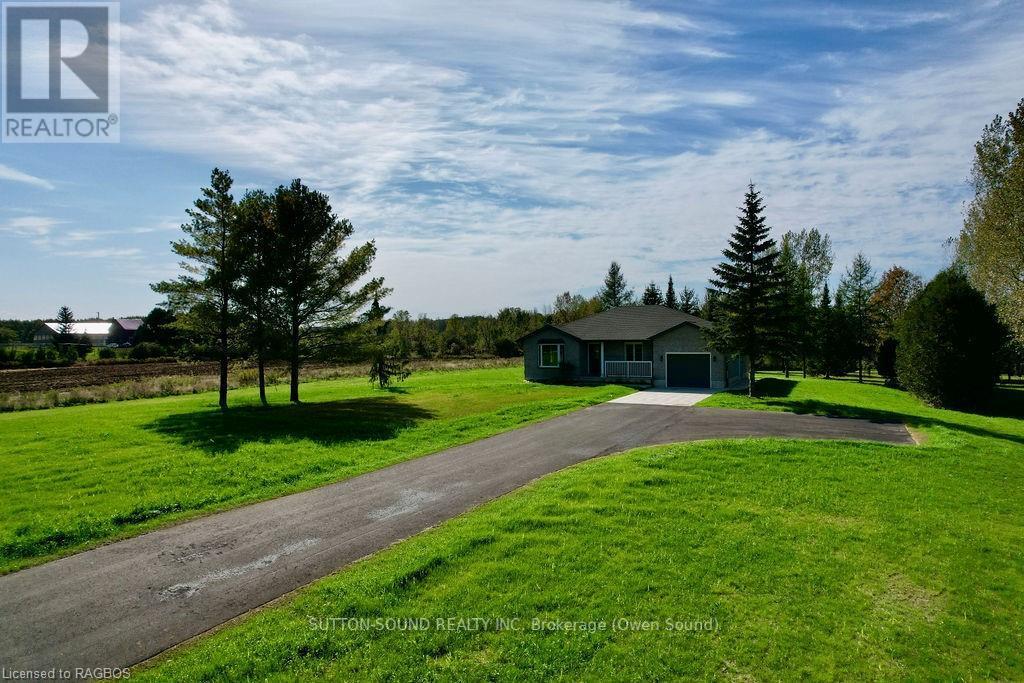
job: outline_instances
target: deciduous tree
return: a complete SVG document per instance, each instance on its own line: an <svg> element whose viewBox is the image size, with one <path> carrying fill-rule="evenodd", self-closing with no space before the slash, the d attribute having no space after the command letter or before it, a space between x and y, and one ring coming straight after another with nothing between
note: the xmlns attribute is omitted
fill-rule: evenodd
<svg viewBox="0 0 1024 683"><path fill-rule="evenodd" d="M975 157L971 177L976 195L967 208L964 224L957 245L957 257L963 264L972 283L995 305L1001 319L1019 341L1024 343L1024 98L1005 120L999 116L983 129L982 136L975 146Z"/></svg>

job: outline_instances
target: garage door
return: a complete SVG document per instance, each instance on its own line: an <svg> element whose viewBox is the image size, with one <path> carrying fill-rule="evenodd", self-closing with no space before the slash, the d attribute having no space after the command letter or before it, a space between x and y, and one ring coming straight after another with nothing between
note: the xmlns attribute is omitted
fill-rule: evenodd
<svg viewBox="0 0 1024 683"><path fill-rule="evenodd" d="M667 387L691 387L710 388L710 354L700 353L692 354L666 354L667 370Z"/></svg>

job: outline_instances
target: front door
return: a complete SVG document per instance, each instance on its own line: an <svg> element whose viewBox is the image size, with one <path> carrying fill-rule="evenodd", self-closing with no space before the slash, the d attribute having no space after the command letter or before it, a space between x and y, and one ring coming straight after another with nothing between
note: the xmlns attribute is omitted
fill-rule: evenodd
<svg viewBox="0 0 1024 683"><path fill-rule="evenodd" d="M601 369L602 355L602 347L601 343L590 343L588 346L588 371L590 376L598 377L602 375Z"/></svg>

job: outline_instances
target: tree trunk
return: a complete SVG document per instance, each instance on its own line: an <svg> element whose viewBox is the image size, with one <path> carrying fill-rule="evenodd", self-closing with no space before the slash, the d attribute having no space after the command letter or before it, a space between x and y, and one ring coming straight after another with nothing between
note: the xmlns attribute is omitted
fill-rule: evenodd
<svg viewBox="0 0 1024 683"><path fill-rule="evenodd" d="M266 394L266 375L265 371L266 367L267 344L265 338L264 325L261 317L257 317L257 349L258 375L259 397L262 405L267 406L268 402Z"/></svg>
<svg viewBox="0 0 1024 683"><path fill-rule="evenodd" d="M261 351L258 360L258 377L260 401L262 405L267 406L268 402L266 394L265 369L266 362L262 352Z"/></svg>
<svg viewBox="0 0 1024 683"><path fill-rule="evenodd" d="M751 360L748 364L748 397L753 397L754 395L753 388L754 390L755 376L756 372L754 364Z"/></svg>
<svg viewBox="0 0 1024 683"><path fill-rule="evenodd" d="M863 358L858 359L858 382L863 384Z"/></svg>
<svg viewBox="0 0 1024 683"><path fill-rule="evenodd" d="M787 380L790 376L790 365L788 356L784 358L784 375Z"/></svg>
<svg viewBox="0 0 1024 683"><path fill-rule="evenodd" d="M228 298L226 293L222 293L221 297L219 351L220 358L219 405L221 410L227 410L228 406L227 398L228 386Z"/></svg>
<svg viewBox="0 0 1024 683"><path fill-rule="evenodd" d="M299 353L299 343L300 339L298 321L292 323L291 331L290 368L290 401L293 403L299 403L299 366L300 362Z"/></svg>

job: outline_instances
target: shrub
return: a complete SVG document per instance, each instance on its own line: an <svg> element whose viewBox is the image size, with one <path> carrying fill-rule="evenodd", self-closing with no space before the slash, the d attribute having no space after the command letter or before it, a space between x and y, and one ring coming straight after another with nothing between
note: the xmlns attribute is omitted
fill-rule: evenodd
<svg viewBox="0 0 1024 683"><path fill-rule="evenodd" d="M876 366L879 374L886 379L886 383L890 386L896 384L897 377L896 362L898 342L895 338L890 337L886 337L881 343L878 349L876 361Z"/></svg>
<svg viewBox="0 0 1024 683"><path fill-rule="evenodd" d="M108 347L100 347L97 352L97 358L106 360L111 359L116 357L115 349Z"/></svg>
<svg viewBox="0 0 1024 683"><path fill-rule="evenodd" d="M998 358L1003 332L992 307L961 273L953 268L939 273L917 298L911 302L900 325L896 363L897 376L902 385L927 402L942 407L973 407L982 404L990 397L997 378Z"/></svg>
<svg viewBox="0 0 1024 683"><path fill-rule="evenodd" d="M163 349L160 345L153 342L143 342L134 346L129 353L129 358L136 360L142 360L160 357L164 355Z"/></svg>

